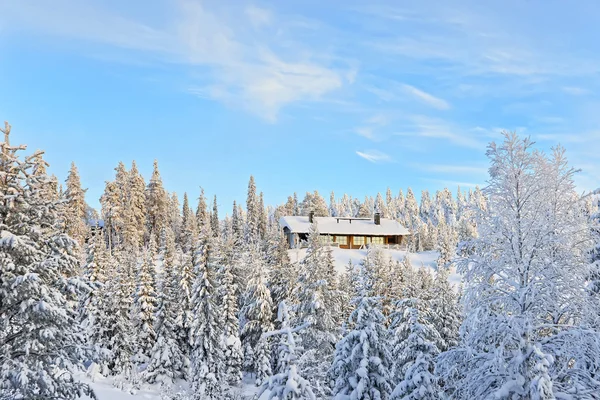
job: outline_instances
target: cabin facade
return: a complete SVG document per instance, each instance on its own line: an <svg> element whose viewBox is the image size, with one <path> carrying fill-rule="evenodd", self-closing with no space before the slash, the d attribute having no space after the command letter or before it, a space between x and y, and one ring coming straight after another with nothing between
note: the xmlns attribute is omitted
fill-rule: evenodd
<svg viewBox="0 0 600 400"><path fill-rule="evenodd" d="M402 245L405 237L411 233L396 220L383 218L377 212L373 218L327 217L314 217L311 212L309 216L285 216L280 218L279 224L285 235L290 248L302 247L303 242L307 241L311 225L315 223L323 243L346 249L359 249L368 245Z"/></svg>

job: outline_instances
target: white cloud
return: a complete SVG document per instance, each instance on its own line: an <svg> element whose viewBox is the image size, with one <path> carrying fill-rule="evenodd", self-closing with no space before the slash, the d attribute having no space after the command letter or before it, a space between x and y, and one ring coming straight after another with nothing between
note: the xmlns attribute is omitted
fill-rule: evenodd
<svg viewBox="0 0 600 400"><path fill-rule="evenodd" d="M264 25L268 25L271 21L271 13L269 10L252 5L245 8L245 13L249 19L252 24L256 27L260 27Z"/></svg>
<svg viewBox="0 0 600 400"><path fill-rule="evenodd" d="M171 20L165 21L157 28L134 19L128 19L90 2L83 3L73 0L58 0L54 2L15 3L0 6L0 24L9 23L12 29L21 29L25 26L40 33L67 38L75 42L89 42L134 50L160 60L192 67L189 90L236 107L244 108L272 122L276 121L280 110L287 105L299 102L319 100L323 96L343 86L348 79L353 79L355 73L332 67L317 54L308 51L296 42L282 48L271 32L262 33L251 28L268 25L275 19L269 10L251 6L241 11L234 11L215 8L208 9L203 3L190 0L178 0ZM90 45L82 51L91 52Z"/></svg>
<svg viewBox="0 0 600 400"><path fill-rule="evenodd" d="M370 162L374 163L393 162L392 158L388 155L382 152L375 150L367 150L363 152L357 151L356 150L356 154L362 158Z"/></svg>
<svg viewBox="0 0 600 400"><path fill-rule="evenodd" d="M435 108L442 110L446 110L450 108L449 103L442 99L434 96L413 86L407 84L403 84L402 86L406 92L410 94L425 103Z"/></svg>

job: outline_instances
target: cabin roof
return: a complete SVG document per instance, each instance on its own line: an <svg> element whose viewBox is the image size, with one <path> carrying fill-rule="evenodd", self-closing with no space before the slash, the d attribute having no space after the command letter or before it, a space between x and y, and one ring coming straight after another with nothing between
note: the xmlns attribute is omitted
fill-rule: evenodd
<svg viewBox="0 0 600 400"><path fill-rule="evenodd" d="M323 217L314 217L313 219L316 223L320 234L339 235L379 235L383 236L408 235L411 233L396 220L384 218L380 218L380 224L377 226L372 218ZM285 216L280 218L279 223L282 228L286 227L293 233L309 233L310 224L308 216Z"/></svg>

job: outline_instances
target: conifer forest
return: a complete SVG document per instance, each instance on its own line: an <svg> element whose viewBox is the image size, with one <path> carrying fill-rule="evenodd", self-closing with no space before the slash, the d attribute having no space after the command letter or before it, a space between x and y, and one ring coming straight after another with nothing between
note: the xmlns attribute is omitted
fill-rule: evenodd
<svg viewBox="0 0 600 400"><path fill-rule="evenodd" d="M573 181L579 171L570 166L566 149L559 146L544 152L526 136L508 132L498 133L487 146L488 174L485 186L416 192L393 181L384 193L369 193L362 199L339 193L291 193L278 204L266 204L259 184L248 171L247 197L224 208L216 195L207 196L198 182L189 182L189 193L171 193L160 175L160 159L154 162L152 175L143 178L135 161L115 165L113 179L105 183L98 211L88 205L77 166L73 163L65 181L57 180L36 143L20 144L19 127L4 124L0 158L0 399L175 399L179 400L244 399L426 400L441 399L523 399L540 400L600 399L600 191L580 192ZM359 249L341 249L322 239L318 217L373 219L375 215L398 222L410 232L400 246L367 243ZM279 221L285 216L310 216L312 222L305 238L291 247Z"/></svg>

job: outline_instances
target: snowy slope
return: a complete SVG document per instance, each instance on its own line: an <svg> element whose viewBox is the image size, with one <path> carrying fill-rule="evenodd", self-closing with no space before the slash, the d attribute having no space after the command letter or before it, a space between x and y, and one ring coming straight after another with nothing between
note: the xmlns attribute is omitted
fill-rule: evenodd
<svg viewBox="0 0 600 400"><path fill-rule="evenodd" d="M350 259L355 264L360 263L366 256L367 250L351 249L343 249L332 247L333 255L338 273L345 273L345 269ZM413 268L419 268L423 266L429 269L433 273L438 270L436 261L439 255L438 251L427 251L418 253L410 253L409 257ZM394 260L401 261L406 257L407 251L401 250L383 249L384 253ZM293 249L288 251L290 258L292 262L297 262L303 259L306 254L307 248L301 249ZM457 287L461 281L461 276L453 268L451 269L450 282Z"/></svg>

